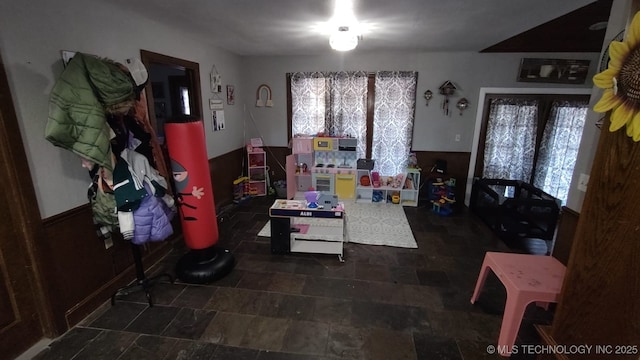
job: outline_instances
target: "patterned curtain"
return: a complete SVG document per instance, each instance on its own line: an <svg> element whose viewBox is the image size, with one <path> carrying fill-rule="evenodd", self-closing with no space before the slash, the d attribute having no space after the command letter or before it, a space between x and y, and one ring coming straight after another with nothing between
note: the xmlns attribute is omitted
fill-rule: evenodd
<svg viewBox="0 0 640 360"><path fill-rule="evenodd" d="M533 185L561 200L564 205L567 199L583 130L588 109L588 101L553 101L550 117L544 130L538 156Z"/></svg>
<svg viewBox="0 0 640 360"><path fill-rule="evenodd" d="M417 73L412 71L385 71L376 73L375 84L375 96L372 157L375 161L375 168L381 175L392 176L404 172L407 164L408 154L410 153L415 110Z"/></svg>
<svg viewBox="0 0 640 360"><path fill-rule="evenodd" d="M291 74L292 112L292 135L302 134L313 135L323 132L333 135L349 135L358 139L358 157L365 157L366 151L367 73L363 71L355 72L300 72Z"/></svg>
<svg viewBox="0 0 640 360"><path fill-rule="evenodd" d="M493 100L490 106L490 110L485 141L484 164L482 176L486 178L517 180L531 182L531 178L535 153L538 109L538 102L534 100L514 99L504 98Z"/></svg>

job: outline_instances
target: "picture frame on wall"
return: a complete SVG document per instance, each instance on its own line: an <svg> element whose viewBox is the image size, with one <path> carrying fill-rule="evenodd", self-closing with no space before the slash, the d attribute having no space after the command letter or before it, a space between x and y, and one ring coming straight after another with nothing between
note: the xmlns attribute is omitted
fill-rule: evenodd
<svg viewBox="0 0 640 360"><path fill-rule="evenodd" d="M227 85L227 104L232 105L234 105L235 101L235 89L233 85Z"/></svg>
<svg viewBox="0 0 640 360"><path fill-rule="evenodd" d="M522 58L517 80L519 82L557 83L568 84L584 84L589 70L590 60L559 59Z"/></svg>

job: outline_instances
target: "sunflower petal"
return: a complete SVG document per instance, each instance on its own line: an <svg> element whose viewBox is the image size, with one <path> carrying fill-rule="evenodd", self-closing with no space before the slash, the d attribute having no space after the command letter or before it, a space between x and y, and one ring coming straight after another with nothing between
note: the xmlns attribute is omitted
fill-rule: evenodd
<svg viewBox="0 0 640 360"><path fill-rule="evenodd" d="M615 68L619 69L621 65L623 60L626 58L630 51L630 48L628 44L624 42L612 41L609 47L609 51L610 61L608 67L611 68Z"/></svg>
<svg viewBox="0 0 640 360"><path fill-rule="evenodd" d="M625 36L624 42L628 44L630 48L637 47L640 42L640 12L637 12L634 16Z"/></svg>
<svg viewBox="0 0 640 360"><path fill-rule="evenodd" d="M593 82L595 86L605 89L609 89L613 88L614 83L612 78L617 76L619 72L618 70L609 68L597 74L593 78Z"/></svg>
<svg viewBox="0 0 640 360"><path fill-rule="evenodd" d="M633 110L623 105L615 108L612 112L610 117L611 123L609 129L612 133L618 130L633 118Z"/></svg>
<svg viewBox="0 0 640 360"><path fill-rule="evenodd" d="M596 112L605 112L610 110L618 106L622 103L622 99L616 96L611 89L606 89L603 94L601 98L594 106L593 110Z"/></svg>
<svg viewBox="0 0 640 360"><path fill-rule="evenodd" d="M634 116L632 120L627 126L627 135L633 138L633 141L637 142L640 141L640 112L639 112L634 115Z"/></svg>

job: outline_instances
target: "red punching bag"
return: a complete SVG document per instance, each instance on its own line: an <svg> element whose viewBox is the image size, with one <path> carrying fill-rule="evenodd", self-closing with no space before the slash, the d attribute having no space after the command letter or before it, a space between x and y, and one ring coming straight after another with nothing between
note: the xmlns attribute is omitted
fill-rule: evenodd
<svg viewBox="0 0 640 360"><path fill-rule="evenodd" d="M208 248L216 244L219 238L216 213L208 161L203 121L194 121L181 123L165 123L165 134L171 165L172 175L176 191L176 201L181 221L185 244L191 249L196 250Z"/></svg>

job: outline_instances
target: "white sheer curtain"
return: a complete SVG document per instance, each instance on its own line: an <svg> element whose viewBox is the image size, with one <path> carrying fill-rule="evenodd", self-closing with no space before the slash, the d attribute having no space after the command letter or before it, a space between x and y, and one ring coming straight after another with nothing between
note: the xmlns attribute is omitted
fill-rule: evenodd
<svg viewBox="0 0 640 360"><path fill-rule="evenodd" d="M536 142L538 107L537 101L512 98L492 99L485 140L484 161L482 176L488 178L511 180L520 180L530 183L534 161Z"/></svg>
<svg viewBox="0 0 640 360"><path fill-rule="evenodd" d="M358 140L358 157L365 157L366 151L366 121L367 99L367 73L362 71L354 72L300 72L291 74L292 114L292 135L300 134L313 135L323 132L333 135L348 135L354 137Z"/></svg>
<svg viewBox="0 0 640 360"><path fill-rule="evenodd" d="M550 116L544 129L534 176L534 185L553 196L561 200L564 205L567 199L580 144L589 104L585 101L553 101Z"/></svg>
<svg viewBox="0 0 640 360"><path fill-rule="evenodd" d="M392 176L404 172L407 164L408 154L410 153L415 112L417 73L412 71L385 71L376 73L375 84L375 96L372 157L375 161L375 168L381 175Z"/></svg>

